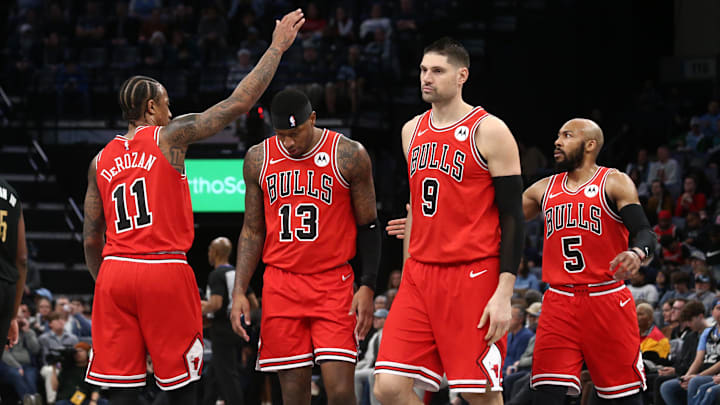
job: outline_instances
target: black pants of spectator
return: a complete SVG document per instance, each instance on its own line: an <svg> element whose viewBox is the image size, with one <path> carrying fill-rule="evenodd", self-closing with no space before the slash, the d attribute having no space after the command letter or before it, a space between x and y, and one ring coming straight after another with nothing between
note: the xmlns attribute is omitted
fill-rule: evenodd
<svg viewBox="0 0 720 405"><path fill-rule="evenodd" d="M213 355L210 366L212 370L212 374L217 384L220 396L224 399L226 405L244 405L244 396L241 384L241 378L239 370L240 365L238 360L240 355L241 343L240 338L234 336L228 337L215 335L211 335Z"/></svg>
<svg viewBox="0 0 720 405"><path fill-rule="evenodd" d="M2 339L2 346L4 346L7 342L8 333L11 320L18 314L14 313L14 308L16 283L11 284L0 279L0 339Z"/></svg>
<svg viewBox="0 0 720 405"><path fill-rule="evenodd" d="M660 386L666 381L677 378L679 377L675 375L671 376L660 376L657 374L650 374L650 372L647 376L647 381L648 391L651 390L653 398L653 405L667 405L664 401L660 392Z"/></svg>

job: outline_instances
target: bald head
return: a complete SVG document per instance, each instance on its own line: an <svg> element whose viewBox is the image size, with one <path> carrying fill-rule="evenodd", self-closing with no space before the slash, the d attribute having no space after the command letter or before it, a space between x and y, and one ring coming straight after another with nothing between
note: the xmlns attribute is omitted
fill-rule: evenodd
<svg viewBox="0 0 720 405"><path fill-rule="evenodd" d="M215 266L222 264L228 263L230 254L232 249L232 245L229 239L225 237L218 237L212 241L210 245L208 254L210 263Z"/></svg>
<svg viewBox="0 0 720 405"><path fill-rule="evenodd" d="M595 141L596 145L595 150L595 157L599 153L604 143L604 136L600 127L592 120L580 118L574 118L565 123L561 132L569 130L575 133L580 133L583 137L585 141Z"/></svg>

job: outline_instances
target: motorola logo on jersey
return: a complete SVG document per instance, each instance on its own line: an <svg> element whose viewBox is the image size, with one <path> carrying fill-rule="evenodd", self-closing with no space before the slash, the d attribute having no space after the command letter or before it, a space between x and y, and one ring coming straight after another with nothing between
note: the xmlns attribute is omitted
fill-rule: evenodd
<svg viewBox="0 0 720 405"><path fill-rule="evenodd" d="M301 176L301 170L288 170L271 174L266 176L265 181L269 201L271 205L280 198L284 198L293 195L305 195L319 200L328 205L332 205L332 197L333 177L324 173L318 178L313 170L307 170L306 176Z"/></svg>
<svg viewBox="0 0 720 405"><path fill-rule="evenodd" d="M586 206L584 203L565 203L546 209L544 213L546 226L546 238L550 238L554 232L559 230L577 228L591 232L597 235L602 235L601 208L595 205Z"/></svg>
<svg viewBox="0 0 720 405"><path fill-rule="evenodd" d="M455 137L458 141L463 142L468 138L469 134L469 130L467 126L459 126L455 131L454 135Z"/></svg>
<svg viewBox="0 0 720 405"><path fill-rule="evenodd" d="M416 146L411 151L410 174L411 178L417 171L427 170L437 170L451 177L457 182L461 182L463 178L464 168L464 163L467 156L462 151L456 149L453 153L449 153L451 146L447 144L442 144L442 151L438 150L438 142L431 142Z"/></svg>
<svg viewBox="0 0 720 405"><path fill-rule="evenodd" d="M314 163L319 167L323 167L327 166L330 162L330 158L328 154L325 152L321 152L317 154L316 154L314 158Z"/></svg>
<svg viewBox="0 0 720 405"><path fill-rule="evenodd" d="M584 193L586 197L591 198L595 197L598 193L599 192L599 188L596 184L591 184L585 188Z"/></svg>

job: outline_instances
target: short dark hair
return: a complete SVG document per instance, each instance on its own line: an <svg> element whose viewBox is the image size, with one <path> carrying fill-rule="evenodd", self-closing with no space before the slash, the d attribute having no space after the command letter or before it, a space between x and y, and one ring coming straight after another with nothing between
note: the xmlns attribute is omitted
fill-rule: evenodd
<svg viewBox="0 0 720 405"><path fill-rule="evenodd" d="M145 106L148 100L155 99L160 94L159 87L160 83L156 80L147 76L136 75L129 78L121 85L119 92L119 103L125 120L132 122L141 118L145 112Z"/></svg>
<svg viewBox="0 0 720 405"><path fill-rule="evenodd" d="M439 39L424 48L423 54L432 53L436 53L447 57L449 63L463 67L469 68L470 64L470 57L468 52L464 46L461 43L454 39L446 36Z"/></svg>
<svg viewBox="0 0 720 405"><path fill-rule="evenodd" d="M682 271L679 271L679 270L672 273L670 278L671 280L671 285L677 284L679 283L684 284L689 287L689 283L690 279L688 274Z"/></svg>
<svg viewBox="0 0 720 405"><path fill-rule="evenodd" d="M58 312L54 311L50 313L49 313L46 319L49 322L60 319L62 319L62 315Z"/></svg>
<svg viewBox="0 0 720 405"><path fill-rule="evenodd" d="M696 300L692 300L687 302L683 308L680 313L679 320L683 322L688 321L697 316L705 313L705 308L704 304Z"/></svg>

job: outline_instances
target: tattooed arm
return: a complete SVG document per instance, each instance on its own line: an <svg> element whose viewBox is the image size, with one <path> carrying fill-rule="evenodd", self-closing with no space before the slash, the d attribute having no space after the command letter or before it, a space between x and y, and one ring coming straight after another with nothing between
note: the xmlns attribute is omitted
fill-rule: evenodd
<svg viewBox="0 0 720 405"><path fill-rule="evenodd" d="M283 53L291 46L295 39L298 31L305 21L302 10L298 9L285 15L282 20L276 22L271 45L254 68L238 85L230 96L201 113L183 115L171 121L160 133L161 143L166 143L170 145L185 148L192 143L209 137L217 133L231 122L250 110L268 86L276 71Z"/></svg>
<svg viewBox="0 0 720 405"><path fill-rule="evenodd" d="M357 243L357 255L360 260L362 268L359 288L353 299L351 311L357 314L356 334L363 339L372 325L373 298L378 267L380 258L381 238L377 215L376 202L370 157L364 147L358 142L341 137L337 149L337 164L343 177L350 183L350 190L355 218L358 226Z"/></svg>
<svg viewBox="0 0 720 405"><path fill-rule="evenodd" d="M104 237L106 226L103 207L96 180L96 157L92 160L88 173L88 185L85 198L84 209L83 239L86 264L93 278L97 279L98 274L102 259L102 252L105 242Z"/></svg>
<svg viewBox="0 0 720 405"><path fill-rule="evenodd" d="M238 240L236 270L231 313L231 320L234 330L248 342L250 338L241 323L241 316L244 315L246 324L250 325L250 304L246 294L249 283L260 260L265 240L266 230L264 210L263 192L261 188L259 176L263 165L264 145L261 143L250 148L245 157L243 175L246 184L245 213L242 230Z"/></svg>

